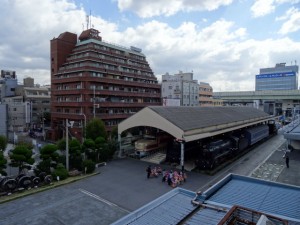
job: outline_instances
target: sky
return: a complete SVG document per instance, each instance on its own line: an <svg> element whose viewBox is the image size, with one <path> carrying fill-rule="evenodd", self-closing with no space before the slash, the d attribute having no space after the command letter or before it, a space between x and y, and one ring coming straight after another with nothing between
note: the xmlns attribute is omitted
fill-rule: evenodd
<svg viewBox="0 0 300 225"><path fill-rule="evenodd" d="M193 72L195 80L208 83L212 86L214 91L255 91L255 75L259 73L260 68L274 67L276 63L285 63L289 65L300 64L300 0L41 0L1 0L0 29L0 70L16 70L18 82L23 84L23 78L30 77L34 78L36 84L45 85L50 83L50 40L66 31L72 32L79 35L88 26L99 30L104 41L127 47L134 46L142 49L155 75L160 80L162 75L166 73ZM86 22L86 15L90 16L90 24Z"/></svg>

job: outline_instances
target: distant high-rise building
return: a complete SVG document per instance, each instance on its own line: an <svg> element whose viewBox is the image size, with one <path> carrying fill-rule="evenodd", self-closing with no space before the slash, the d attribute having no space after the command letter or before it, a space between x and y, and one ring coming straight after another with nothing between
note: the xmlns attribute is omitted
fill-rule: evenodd
<svg viewBox="0 0 300 225"><path fill-rule="evenodd" d="M78 137L83 136L83 127L85 122L95 117L102 119L108 132L120 122L146 106L153 105L161 105L161 88L141 49L134 47L127 48L102 41L98 31L94 29L89 29L82 32L77 41L77 35L72 33L67 32L60 34L58 38L51 39L51 107L52 129L52 139L55 140L63 136L66 119L73 120L74 124L72 130L72 134Z"/></svg>
<svg viewBox="0 0 300 225"><path fill-rule="evenodd" d="M256 75L255 84L255 90L257 91L268 90L294 90L298 89L298 65L296 65L286 66L286 63L280 63L275 66L276 67L270 68L264 68L260 69L260 74Z"/></svg>
<svg viewBox="0 0 300 225"><path fill-rule="evenodd" d="M165 99L179 99L180 101L180 105L183 106L199 106L199 87L198 82L197 80L193 80L193 73L184 73L180 71L178 74L170 75L168 74L162 75L162 98Z"/></svg>

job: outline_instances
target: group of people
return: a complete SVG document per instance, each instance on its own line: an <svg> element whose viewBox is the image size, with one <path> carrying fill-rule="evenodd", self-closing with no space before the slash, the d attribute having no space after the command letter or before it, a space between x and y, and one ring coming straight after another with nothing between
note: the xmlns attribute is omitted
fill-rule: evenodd
<svg viewBox="0 0 300 225"><path fill-rule="evenodd" d="M172 170L168 171L164 169L162 170L159 166L157 167L151 168L151 165L149 165L146 170L148 179L151 177L158 177L161 173L162 175L162 182L166 182L169 186L174 187L176 187L186 181L187 177L185 173L181 171L174 171Z"/></svg>
<svg viewBox="0 0 300 225"><path fill-rule="evenodd" d="M151 165L149 165L146 170L147 174L147 175L148 180L150 177L158 177L161 173L162 175L162 170L159 166L157 167L151 168Z"/></svg>

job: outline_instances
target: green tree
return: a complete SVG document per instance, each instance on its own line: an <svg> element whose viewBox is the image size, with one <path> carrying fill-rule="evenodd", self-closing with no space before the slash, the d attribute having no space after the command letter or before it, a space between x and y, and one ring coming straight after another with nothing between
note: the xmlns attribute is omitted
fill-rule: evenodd
<svg viewBox="0 0 300 225"><path fill-rule="evenodd" d="M7 174L5 170L6 168L7 160L5 159L3 154L7 146L7 138L4 136L0 135L0 174L4 175L8 175Z"/></svg>
<svg viewBox="0 0 300 225"><path fill-rule="evenodd" d="M117 126L113 127L113 128L110 134L110 139L113 140L117 140L118 138L118 127Z"/></svg>
<svg viewBox="0 0 300 225"><path fill-rule="evenodd" d="M99 137L97 138L96 138L95 142L96 156L95 161L97 162L102 161L106 161L107 158L106 153L107 153L106 149L107 147L105 139L103 137Z"/></svg>
<svg viewBox="0 0 300 225"><path fill-rule="evenodd" d="M38 168L38 172L45 172L48 174L52 173L51 172L51 168L55 168L57 164L57 162L59 158L58 150L58 146L54 144L48 144L44 146L43 147L40 151L40 159L42 159L42 160L37 167Z"/></svg>
<svg viewBox="0 0 300 225"><path fill-rule="evenodd" d="M83 144L82 147L82 149L88 159L95 160L96 156L96 149L94 140L90 139L86 139Z"/></svg>
<svg viewBox="0 0 300 225"><path fill-rule="evenodd" d="M5 175L6 176L7 174L5 170L6 168L7 160L4 158L3 151L0 151L0 173L1 175Z"/></svg>
<svg viewBox="0 0 300 225"><path fill-rule="evenodd" d="M0 135L0 152L2 150L4 152L7 146L7 138L4 136Z"/></svg>
<svg viewBox="0 0 300 225"><path fill-rule="evenodd" d="M59 163L56 168L52 174L52 175L54 178L59 177L60 180L63 180L67 178L68 177L68 173L67 169L62 165L64 164Z"/></svg>
<svg viewBox="0 0 300 225"><path fill-rule="evenodd" d="M91 160L84 160L83 162L83 166L82 166L86 173L90 173L94 172L95 168L95 162L94 162Z"/></svg>
<svg viewBox="0 0 300 225"><path fill-rule="evenodd" d="M94 140L99 137L103 137L105 139L107 138L107 134L105 128L105 126L102 120L98 118L93 118L93 119L89 121L86 127L86 138L88 138Z"/></svg>
<svg viewBox="0 0 300 225"><path fill-rule="evenodd" d="M82 152L81 143L76 139L72 139L69 143L69 152L70 168L75 168L79 170L82 170Z"/></svg>
<svg viewBox="0 0 300 225"><path fill-rule="evenodd" d="M26 168L26 163L28 164L32 164L34 163L34 159L32 157L32 145L31 145L24 143L16 146L11 155L10 154L11 161L10 165L13 167L18 167L19 169L19 175L23 169Z"/></svg>
<svg viewBox="0 0 300 225"><path fill-rule="evenodd" d="M66 140L65 139L61 139L57 141L57 145L59 150L64 151L66 150Z"/></svg>

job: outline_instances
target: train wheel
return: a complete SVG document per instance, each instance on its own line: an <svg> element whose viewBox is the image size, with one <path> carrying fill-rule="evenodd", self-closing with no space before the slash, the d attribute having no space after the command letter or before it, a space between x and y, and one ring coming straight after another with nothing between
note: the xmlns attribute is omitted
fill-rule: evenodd
<svg viewBox="0 0 300 225"><path fill-rule="evenodd" d="M17 183L16 180L12 179L10 179L6 180L3 184L3 187L4 191L9 193L13 192L16 188L17 187Z"/></svg>
<svg viewBox="0 0 300 225"><path fill-rule="evenodd" d="M32 181L34 186L38 186L41 182L41 179L38 177L34 177Z"/></svg>
<svg viewBox="0 0 300 225"><path fill-rule="evenodd" d="M46 184L50 184L51 183L53 179L51 175L47 175L44 180L45 185Z"/></svg>
<svg viewBox="0 0 300 225"><path fill-rule="evenodd" d="M28 176L24 176L20 178L18 182L19 187L26 189L28 189L32 187L32 182L30 177Z"/></svg>

